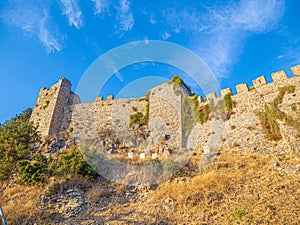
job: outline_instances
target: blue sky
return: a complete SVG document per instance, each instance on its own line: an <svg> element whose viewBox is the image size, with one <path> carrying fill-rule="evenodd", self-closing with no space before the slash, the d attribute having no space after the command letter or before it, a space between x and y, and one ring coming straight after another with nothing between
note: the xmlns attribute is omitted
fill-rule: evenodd
<svg viewBox="0 0 300 225"><path fill-rule="evenodd" d="M59 77L67 77L73 84L73 91L86 70L97 58L111 49L133 41L164 40L181 45L193 51L203 59L213 72L219 81L221 88L232 87L241 82L245 82L251 85L251 80L261 75L266 75L269 82L271 72L283 69L287 70L292 66L300 63L300 1L295 0L235 1L195 1L169 0L163 1L153 0L149 1L137 0L25 0L2 0L0 6L0 123L5 121L28 107L33 107L39 90L43 86L49 87L58 81ZM122 96L135 97L140 96L150 87L171 77L176 73L185 77L184 72L165 64L147 62L127 67L119 71L114 75L99 93L104 96L111 94ZM140 85L131 92L125 89L135 80L150 76L155 78L147 80L147 85ZM195 92L199 91L188 78L187 82Z"/></svg>

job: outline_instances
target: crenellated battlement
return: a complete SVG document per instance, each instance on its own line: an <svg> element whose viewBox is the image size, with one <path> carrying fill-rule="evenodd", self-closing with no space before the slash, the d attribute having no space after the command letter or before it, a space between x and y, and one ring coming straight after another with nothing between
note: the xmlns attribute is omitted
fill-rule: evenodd
<svg viewBox="0 0 300 225"><path fill-rule="evenodd" d="M222 89L221 92L221 96L223 97L228 94L231 94L232 96L232 92L231 88L224 88L226 89Z"/></svg>
<svg viewBox="0 0 300 225"><path fill-rule="evenodd" d="M261 76L257 78L252 81L253 82L253 86L254 88L258 88L266 84L267 84L267 82L265 76Z"/></svg>
<svg viewBox="0 0 300 225"><path fill-rule="evenodd" d="M249 88L248 84L244 83L237 84L235 87L236 91L235 95L244 94L249 92L254 89L258 90L263 88L262 87L266 85L271 85L275 87L279 87L288 82L288 83L293 81L296 77L300 76L300 64L290 68L294 76L288 78L285 71L283 70L275 72L271 74L273 81L268 83L265 76L260 76L255 79L252 80L252 86L253 87ZM220 97L224 97L227 93L233 95L232 92L231 88L226 88L219 91L221 92L221 96ZM219 97L215 92L210 93L206 94L206 99L214 99Z"/></svg>
<svg viewBox="0 0 300 225"><path fill-rule="evenodd" d="M291 67L291 70L295 77L296 76L300 76L300 64L298 65L297 65L293 67Z"/></svg>
<svg viewBox="0 0 300 225"><path fill-rule="evenodd" d="M286 80L287 78L287 76L284 70L280 70L282 71L275 72L271 74L271 76L274 82L281 82Z"/></svg>
<svg viewBox="0 0 300 225"><path fill-rule="evenodd" d="M242 83L237 85L236 86L236 90L238 94L248 92L249 90L249 88L247 84L246 83Z"/></svg>

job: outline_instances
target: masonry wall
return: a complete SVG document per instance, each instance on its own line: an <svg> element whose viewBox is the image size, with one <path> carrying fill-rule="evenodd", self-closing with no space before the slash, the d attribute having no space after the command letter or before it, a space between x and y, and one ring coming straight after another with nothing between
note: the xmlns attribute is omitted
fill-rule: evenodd
<svg viewBox="0 0 300 225"><path fill-rule="evenodd" d="M180 148L182 145L182 135L181 112L181 99L182 91L174 83L170 81L154 88L150 90L149 103L150 107L149 112L149 127L151 136L150 137L150 144L153 145L160 143L160 141L165 139L166 137L170 139L166 141L171 147Z"/></svg>
<svg viewBox="0 0 300 225"><path fill-rule="evenodd" d="M56 134L60 131L62 120L64 116L64 109L67 104L72 101L72 100L75 96L75 94L71 95L71 82L64 78L61 78L58 83L54 85L49 89L43 87L40 91L32 114L31 119L35 124L38 124L40 133L43 137Z"/></svg>
<svg viewBox="0 0 300 225"><path fill-rule="evenodd" d="M92 103L88 103L74 104L76 105L66 107L67 110L67 107L70 111L69 110L69 114L65 114L72 117L70 119L71 121L67 130L69 130L75 138L75 140L91 139L95 138L97 134L96 131L95 114L96 104L97 103L93 102Z"/></svg>
<svg viewBox="0 0 300 225"><path fill-rule="evenodd" d="M105 101L102 97L96 98L95 113L96 128L99 133L101 130L109 128L114 130L119 136L123 136L130 133L132 130L129 125L130 125L130 115L140 112L144 115L146 114L146 105L148 104L148 100L146 97L140 98L126 98L114 99L110 97Z"/></svg>
<svg viewBox="0 0 300 225"><path fill-rule="evenodd" d="M130 122L129 116L137 112L146 113L146 106L149 102L149 125L150 133L149 144L154 145L159 144L162 139L172 147L178 148L183 146L182 115L182 98L183 94L188 94L186 88L178 88L171 81L158 86L150 90L149 96L136 99L114 99L111 95L104 101L102 97L98 97L95 102L89 103L79 104L80 100L71 90L71 83L62 77L57 84L53 85L50 89L42 88L38 96L31 118L32 121L39 124L39 129L43 137L50 135L56 134L60 131L72 130L74 136L79 139L84 137L91 138L96 137L99 132L104 129L113 129L120 136L126 134L130 135L132 130L128 127ZM253 80L253 87L249 88L247 84L239 84L236 86L237 94L232 96L232 100L236 102L236 108L234 108L229 120L220 125L213 124L211 120L202 125L197 124L191 132L187 145L190 149L194 146L200 147L204 145L210 144L212 135L216 133L216 125L226 133L222 139L222 146L228 148L241 148L245 150L263 152L267 149L273 149L277 151L285 151L288 145L298 146L297 143L290 144L292 141L297 142L297 137L288 137L286 125L281 123L282 132L285 136L284 140L278 141L270 141L266 139L258 117L257 113L264 110L264 105L271 102L278 96L279 92L278 88L289 85L293 85L297 88L294 93L285 95L282 103L278 107L289 115L294 119L299 118L300 108L300 65L290 68L295 75L288 79L284 71L279 71L272 74L273 82L267 83L265 77L261 76ZM227 94L232 93L231 88L222 89L220 98L214 93L210 93L205 96L207 100L214 99L215 102L222 99ZM202 97L199 97L199 105L206 104L209 102L203 102Z"/></svg>
<svg viewBox="0 0 300 225"><path fill-rule="evenodd" d="M265 77L261 76L253 80L253 87L249 88L247 84L239 84L236 86L237 94L232 96L232 100L236 102L236 108L234 108L231 114L230 119L224 122L224 135L222 139L222 147L229 148L233 148L264 153L270 153L270 151L279 152L287 152L291 148L288 146L298 146L296 142L300 142L297 138L296 132L292 132L292 128L281 123L280 128L285 129L280 132L287 137L277 141L271 141L267 139L258 117L258 112L264 111L264 105L272 102L279 94L279 88L282 87L291 85L295 86L295 92L291 94L285 93L282 104L278 105L279 109L291 116L295 119L299 119L300 105L300 65L291 68L291 69L295 76L288 78L287 77L284 71L279 71L272 74L273 82L267 83ZM209 144L209 139L212 133L219 132L212 127L212 123L211 121L199 127L201 135L197 144L200 147ZM223 99L224 95L228 93L232 93L230 89L227 88L221 91L222 96L215 98L219 100ZM208 100L212 96L217 96L211 93L207 97ZM286 134L289 129L290 136ZM208 104L206 102L200 104ZM295 143L291 143L293 139Z"/></svg>

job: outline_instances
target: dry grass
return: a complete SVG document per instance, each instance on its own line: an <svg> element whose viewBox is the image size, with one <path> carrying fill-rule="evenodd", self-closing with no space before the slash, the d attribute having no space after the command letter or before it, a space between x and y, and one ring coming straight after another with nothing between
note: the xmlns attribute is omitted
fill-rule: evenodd
<svg viewBox="0 0 300 225"><path fill-rule="evenodd" d="M299 208L300 194L300 171L295 170L300 163L300 158L283 156L279 159L274 156L238 151L221 150L221 154L210 164L206 170L201 172L197 171L197 167L201 158L199 153L192 157L190 165L183 169L180 174L163 183L155 190L150 191L146 197L138 201L130 201L124 197L126 192L125 187L107 181L100 183L90 183L79 178L68 178L64 181L58 181L63 185L77 185L81 183L85 188L85 199L88 204L86 211L76 217L68 220L68 224L73 224L78 220L86 222L96 220L110 224L245 224L299 224L300 218ZM40 221L40 212L35 206L38 196L44 191L37 188L31 188L17 185L4 190L0 200L7 217L9 224L20 224L20 221ZM279 162L274 169L274 161ZM65 224L66 220L60 223Z"/></svg>
<svg viewBox="0 0 300 225"><path fill-rule="evenodd" d="M8 224L22 224L24 220L29 221L40 221L41 218L39 209L36 206L39 197L43 190L40 188L35 188L17 185L12 187L11 187L4 190L0 198L0 204L2 205Z"/></svg>
<svg viewBox="0 0 300 225"><path fill-rule="evenodd" d="M227 151L223 150L218 158L203 172L191 178L181 179L175 179L169 182L165 182L144 201L132 204L126 208L116 206L109 211L100 214L108 219L112 215L119 215L123 219L108 220L113 224L126 224L131 222L152 224L150 223L177 224L298 224L300 220L299 206L300 194L300 177L299 172L292 172L288 173L274 169L272 165L276 158L264 155L244 152ZM295 158L282 161L282 166L287 169L296 168L293 166L300 164L300 160Z"/></svg>

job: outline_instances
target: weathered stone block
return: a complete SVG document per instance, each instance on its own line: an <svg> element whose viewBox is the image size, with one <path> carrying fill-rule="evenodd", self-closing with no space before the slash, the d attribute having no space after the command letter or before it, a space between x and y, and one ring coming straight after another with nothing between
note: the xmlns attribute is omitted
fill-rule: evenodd
<svg viewBox="0 0 300 225"><path fill-rule="evenodd" d="M216 99L217 97L216 93L214 92L210 92L212 93L208 93L206 96L207 101L208 100L212 99Z"/></svg>
<svg viewBox="0 0 300 225"><path fill-rule="evenodd" d="M291 69L292 73L296 76L300 76L300 64L298 65L297 65L293 67L291 67Z"/></svg>
<svg viewBox="0 0 300 225"><path fill-rule="evenodd" d="M282 71L275 72L271 74L273 81L276 82L285 81L283 80L287 79L287 76L284 70L280 70Z"/></svg>
<svg viewBox="0 0 300 225"><path fill-rule="evenodd" d="M248 85L244 83L243 83L236 85L237 94L238 93L248 92L249 90Z"/></svg>
<svg viewBox="0 0 300 225"><path fill-rule="evenodd" d="M221 91L221 96L223 97L228 94L231 94L232 96L232 92L231 88L226 88L222 90Z"/></svg>
<svg viewBox="0 0 300 225"><path fill-rule="evenodd" d="M96 99L96 101L102 101L103 100L103 96L98 96Z"/></svg>
<svg viewBox="0 0 300 225"><path fill-rule="evenodd" d="M114 99L114 95L108 95L107 98L107 100L113 100Z"/></svg>
<svg viewBox="0 0 300 225"><path fill-rule="evenodd" d="M266 84L267 84L267 82L265 76L261 76L257 78L252 81L255 88L258 88Z"/></svg>

